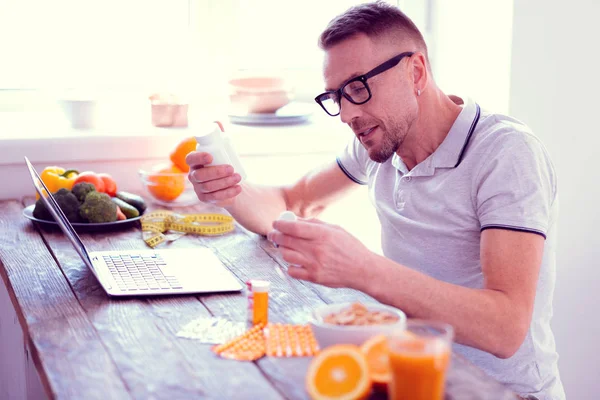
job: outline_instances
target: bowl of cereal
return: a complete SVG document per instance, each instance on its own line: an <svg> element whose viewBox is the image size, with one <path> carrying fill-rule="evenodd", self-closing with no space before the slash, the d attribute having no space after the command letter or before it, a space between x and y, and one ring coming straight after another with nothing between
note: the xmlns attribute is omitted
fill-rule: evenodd
<svg viewBox="0 0 600 400"><path fill-rule="evenodd" d="M322 349L335 344L351 344L360 345L373 336L404 330L406 326L406 316L404 312L396 308L378 303L369 303L365 304L348 302L327 305L314 310L310 323L315 337Z"/></svg>

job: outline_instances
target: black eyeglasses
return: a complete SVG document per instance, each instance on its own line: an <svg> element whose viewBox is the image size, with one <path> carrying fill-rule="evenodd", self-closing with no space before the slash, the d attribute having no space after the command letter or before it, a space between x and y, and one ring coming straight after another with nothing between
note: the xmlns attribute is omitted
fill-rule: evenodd
<svg viewBox="0 0 600 400"><path fill-rule="evenodd" d="M358 105L366 103L371 99L372 95L369 85L367 84L367 80L392 68L399 64L403 58L412 56L415 52L404 52L386 61L365 74L351 79L347 81L337 90L324 92L316 97L315 101L323 108L325 112L331 116L336 116L340 114L341 110L341 95L352 103Z"/></svg>

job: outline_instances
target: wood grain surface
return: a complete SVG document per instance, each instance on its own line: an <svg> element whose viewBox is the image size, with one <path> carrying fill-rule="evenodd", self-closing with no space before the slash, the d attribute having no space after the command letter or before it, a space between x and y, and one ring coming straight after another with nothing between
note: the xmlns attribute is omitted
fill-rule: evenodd
<svg viewBox="0 0 600 400"><path fill-rule="evenodd" d="M0 202L0 271L34 352L34 357L49 397L61 399L95 398L176 399L206 398L233 399L307 399L303 380L311 358L263 358L254 362L241 362L222 359L214 355L208 344L176 335L183 326L200 317L221 317L240 322L246 319L246 292L222 294L109 298L60 230L37 227L21 215L24 204L30 204L31 198L23 202L11 201ZM281 277L278 268L285 265L278 252L267 240L238 226L234 232L216 238L188 235L159 247L175 249L203 246L212 249L227 268L243 283L250 279L270 280L269 318L271 322L306 323L313 309L327 303L354 301L376 301L366 295L349 289L334 289ZM475 399L506 400L515 398L514 394L461 357L454 355L447 381L446 399ZM83 243L91 251L138 249L146 248L139 226L116 231L79 233ZM200 205L185 212L201 212L207 210Z"/></svg>

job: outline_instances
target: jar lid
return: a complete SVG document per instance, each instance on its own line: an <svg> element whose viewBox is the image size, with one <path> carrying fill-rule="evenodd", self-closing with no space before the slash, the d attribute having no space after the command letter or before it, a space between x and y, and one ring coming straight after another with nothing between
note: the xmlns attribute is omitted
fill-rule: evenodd
<svg viewBox="0 0 600 400"><path fill-rule="evenodd" d="M253 293L254 292L268 292L268 291L270 287L270 282L265 280L250 280Z"/></svg>

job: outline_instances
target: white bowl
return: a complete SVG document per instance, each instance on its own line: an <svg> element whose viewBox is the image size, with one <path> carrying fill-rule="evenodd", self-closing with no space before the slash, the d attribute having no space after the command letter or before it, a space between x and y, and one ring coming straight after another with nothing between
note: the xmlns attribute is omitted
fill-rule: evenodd
<svg viewBox="0 0 600 400"><path fill-rule="evenodd" d="M230 101L236 110L251 113L274 113L280 108L288 104L292 98L292 91L283 78L263 76L251 76L249 77L238 78L229 80L230 92Z"/></svg>
<svg viewBox="0 0 600 400"><path fill-rule="evenodd" d="M323 318L329 314L338 312L349 307L355 303L349 302L347 303L338 303L320 307L313 311L312 319L310 322L314 335L321 349L337 344L352 344L360 346L367 340L372 337L381 334L390 334L394 332L402 331L406 329L406 316L404 312L396 308L378 303L362 303L369 310L381 311L390 313L398 317L398 321L392 324L370 325L336 325L323 322Z"/></svg>

